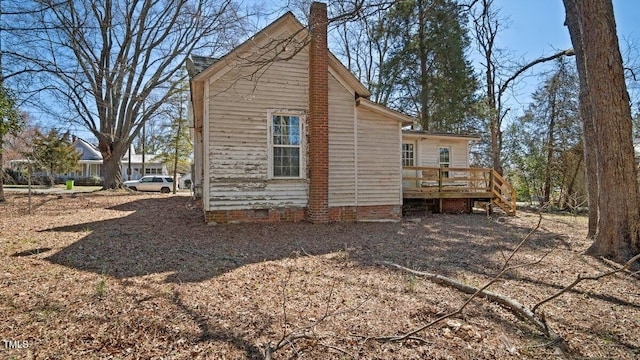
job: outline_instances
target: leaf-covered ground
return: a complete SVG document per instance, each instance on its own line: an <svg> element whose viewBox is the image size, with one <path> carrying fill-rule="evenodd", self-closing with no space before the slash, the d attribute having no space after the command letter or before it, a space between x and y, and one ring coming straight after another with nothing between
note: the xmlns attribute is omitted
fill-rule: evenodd
<svg viewBox="0 0 640 360"><path fill-rule="evenodd" d="M274 347L282 338L294 334L306 334L273 353L273 359L399 359L592 358L635 359L640 358L640 282L636 274L622 273L593 282L585 282L540 309L549 326L565 339L565 350L550 345L538 330L496 304L477 298L462 313L415 335L422 340L382 343L371 338L404 333L458 308L469 296L380 264L385 261L440 274L480 287L499 272L507 255L538 221L536 213L520 212L515 218L483 215L429 215L397 223L232 225L205 226L201 211L193 208L188 196L101 192L93 194L35 196L32 215L27 214L27 197L12 194L0 209L0 358L65 359L193 359L261 359L267 346ZM584 240L586 218L567 215L545 215L541 227L511 261L515 264L533 262L548 254L540 263L512 271L488 289L513 298L530 307L573 281L577 275L592 275L612 270L615 265L580 254L590 245Z"/></svg>

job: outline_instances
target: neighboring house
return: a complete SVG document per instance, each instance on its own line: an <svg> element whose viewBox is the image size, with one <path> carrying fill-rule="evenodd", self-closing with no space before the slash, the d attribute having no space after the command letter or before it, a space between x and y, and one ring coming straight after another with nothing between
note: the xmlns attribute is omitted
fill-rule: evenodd
<svg viewBox="0 0 640 360"><path fill-rule="evenodd" d="M121 162L123 181L140 179L142 176L149 175L168 175L167 167L163 163L156 160L156 155L149 154L145 154L144 159L142 154L136 154L132 146L130 151L124 154ZM144 174L142 173L143 164L144 162Z"/></svg>
<svg viewBox="0 0 640 360"><path fill-rule="evenodd" d="M312 3L310 24L313 30L309 32L291 13L287 13L226 55L201 71L194 60L189 63L192 107L195 164L192 176L197 194L202 194L206 222L211 223L266 221L298 221L305 219L317 223L332 221L396 221L401 217L402 203L401 147L402 127L412 123L412 118L368 100L369 92L326 47L326 4Z"/></svg>
<svg viewBox="0 0 640 360"><path fill-rule="evenodd" d="M125 153L121 161L121 166L123 181L138 179L145 175L153 175L157 174L164 175L168 174L166 166L162 163L155 160L155 155L145 153L144 160L142 154L136 154L132 146L130 152ZM98 177L102 177L102 169L103 159L101 154L97 147L81 138L74 137L74 143L81 155L79 162L80 167L79 171L68 175L69 178ZM141 173L144 162L144 174ZM131 168L131 173L129 176L129 168ZM129 158L131 152L131 162Z"/></svg>
<svg viewBox="0 0 640 360"><path fill-rule="evenodd" d="M178 188L181 189L191 189L192 187L191 173L188 173L183 175L178 176Z"/></svg>
<svg viewBox="0 0 640 360"><path fill-rule="evenodd" d="M79 168L77 172L69 175L70 177L77 178L100 177L102 173L101 171L103 159L99 150L93 145L81 138L75 137L73 141L76 148L81 154L79 162Z"/></svg>
<svg viewBox="0 0 640 360"><path fill-rule="evenodd" d="M83 139L73 136L72 141L76 149L80 154L77 170L66 174L59 174L55 176L67 179L71 179L95 177L101 177L102 157L97 147L88 142ZM27 165L29 161L25 159L11 160L11 169L18 171L26 171ZM46 176L47 172L35 170L34 175L39 176Z"/></svg>
<svg viewBox="0 0 640 360"><path fill-rule="evenodd" d="M78 164L78 169L73 172L65 174L59 174L58 177L65 179L74 179L94 177L102 177L102 169L103 159L101 154L97 147L83 139L73 136L73 143L77 150L81 155ZM129 163L129 151L124 155L121 161L121 166L123 181L138 179L145 175L153 175L157 174L164 175L169 175L165 164L156 160L156 155L150 154L145 154L144 161L142 154L136 154L132 147L131 161ZM14 170L19 170L25 168L28 160L11 160L10 167ZM44 175L47 173L36 173L36 175ZM143 161L144 163L144 174L142 174ZM130 177L128 170L131 166L131 173Z"/></svg>
<svg viewBox="0 0 640 360"><path fill-rule="evenodd" d="M155 160L156 156L151 154L146 154L143 162L143 156L140 154L136 154L132 147L131 161L129 163L129 151L124 155L121 161L121 166L123 181L138 179L145 175L155 175L155 174L168 175L167 167L162 163ZM78 171L72 173L64 174L63 178L73 179L93 177L102 177L102 169L103 159L101 154L96 146L79 137L74 137L73 142L76 148L81 154ZM145 174L142 174L142 165L144 161ZM128 175L129 165L131 168L131 175Z"/></svg>

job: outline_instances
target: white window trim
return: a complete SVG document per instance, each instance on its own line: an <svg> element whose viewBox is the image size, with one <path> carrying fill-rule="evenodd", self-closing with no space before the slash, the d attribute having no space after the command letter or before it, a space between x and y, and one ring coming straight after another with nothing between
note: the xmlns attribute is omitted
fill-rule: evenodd
<svg viewBox="0 0 640 360"><path fill-rule="evenodd" d="M442 162L441 163L440 154L440 150L443 149L448 149L449 157L448 165L448 167L451 167L452 153L452 147L447 145L439 145L438 148L438 166L441 167L443 166L441 165L446 163Z"/></svg>
<svg viewBox="0 0 640 360"><path fill-rule="evenodd" d="M415 141L403 141L402 143L401 156L402 166L416 166L417 162L416 151L417 147ZM409 165L405 165L405 156L404 145L409 145L412 147L411 151L412 155L413 155L411 160L413 164Z"/></svg>
<svg viewBox="0 0 640 360"><path fill-rule="evenodd" d="M287 110L273 109L267 111L267 128L268 166L268 179L286 180L289 179L304 179L307 177L306 162L307 151L306 140L306 114L304 111L296 110ZM279 177L274 176L274 172L273 161L274 157L273 152L274 147L273 144L273 115L288 116L295 116L300 118L300 158L299 170L300 168L299 176L291 177Z"/></svg>
<svg viewBox="0 0 640 360"><path fill-rule="evenodd" d="M451 168L452 162L452 147L448 145L439 145L438 148L438 167L443 168L443 163L449 165L445 168ZM449 162L441 162L440 153L441 148L442 149L448 149L449 158ZM451 172L449 171L443 171L443 177L447 177L447 178L451 176Z"/></svg>

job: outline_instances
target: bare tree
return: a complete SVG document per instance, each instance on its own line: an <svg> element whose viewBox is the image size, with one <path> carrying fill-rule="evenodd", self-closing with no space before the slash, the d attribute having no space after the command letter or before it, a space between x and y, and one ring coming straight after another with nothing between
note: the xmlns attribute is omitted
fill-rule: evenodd
<svg viewBox="0 0 640 360"><path fill-rule="evenodd" d="M593 200L597 201L598 218L597 231L594 242L587 252L593 255L600 255L620 261L625 261L640 252L640 204L632 138L632 123L629 99L616 30L612 1L592 0L564 0L566 15L566 22L575 51L580 83L580 107L584 123L586 164L587 172L594 171L593 160L590 156L595 158L595 177L588 177L588 187L591 209ZM597 193L594 193L593 181L597 181Z"/></svg>
<svg viewBox="0 0 640 360"><path fill-rule="evenodd" d="M217 1L209 0L164 0L160 1L142 0L28 0L12 6L34 9L34 11L14 11L14 13L30 13L27 17L13 19L15 24L24 24L22 34L15 34L26 47L12 51L11 55L39 74L47 85L46 89L56 98L59 116L83 125L97 138L104 161L102 170L106 188L121 187L122 178L120 162L122 157L147 120L156 112L175 90L176 82L169 81L183 66L186 58L190 53L207 47L209 53L226 49L229 40L225 35L241 26L236 5L230 0Z"/></svg>
<svg viewBox="0 0 640 360"><path fill-rule="evenodd" d="M497 36L505 27L506 19L502 18L496 8L493 0L480 0L471 2L470 7L472 7L471 14L474 25L474 36L481 58L480 64L484 73L484 81L490 141L492 167L499 173L503 174L502 156L503 140L502 123L509 109L504 107L504 95L518 77L535 66L565 56L573 56L573 50L561 51L549 56L539 58L520 66L508 78L500 76L505 72L503 64L497 56L499 52L496 43Z"/></svg>

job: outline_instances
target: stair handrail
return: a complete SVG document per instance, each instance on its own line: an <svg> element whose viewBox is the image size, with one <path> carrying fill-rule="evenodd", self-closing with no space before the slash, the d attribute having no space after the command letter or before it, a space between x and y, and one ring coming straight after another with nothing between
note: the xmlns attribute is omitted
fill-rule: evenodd
<svg viewBox="0 0 640 360"><path fill-rule="evenodd" d="M516 191L514 187L502 176L494 169L492 169L491 176L491 190L496 197L496 198L500 199L503 204L509 208L509 210L515 214L516 208Z"/></svg>

